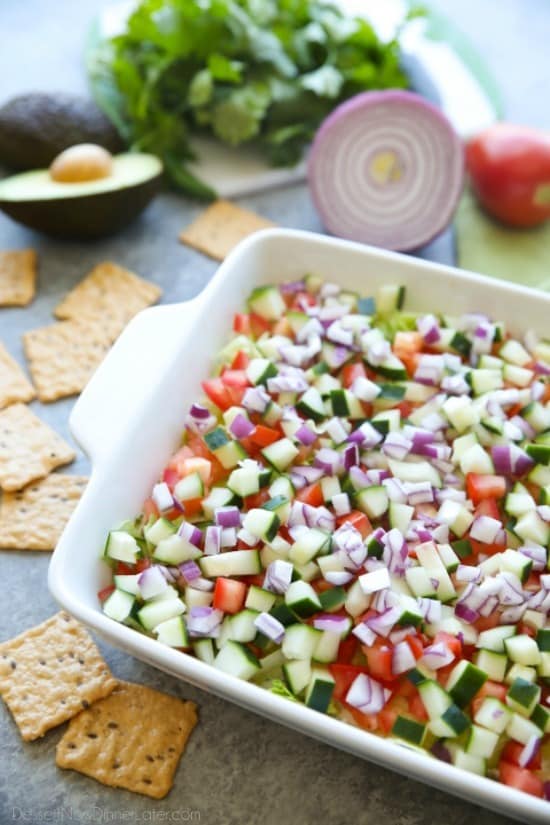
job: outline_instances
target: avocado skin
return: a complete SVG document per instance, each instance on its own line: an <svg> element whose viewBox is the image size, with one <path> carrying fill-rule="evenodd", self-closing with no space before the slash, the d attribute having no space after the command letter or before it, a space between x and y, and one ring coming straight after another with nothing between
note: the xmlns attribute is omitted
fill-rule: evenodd
<svg viewBox="0 0 550 825"><path fill-rule="evenodd" d="M96 143L114 153L124 149L123 141L109 120L91 99L65 93L41 93L37 92L18 96L10 100L0 108L0 163L15 169L23 170L47 167L59 153L70 146L80 143Z"/></svg>
<svg viewBox="0 0 550 825"><path fill-rule="evenodd" d="M93 239L113 234L126 226L141 213L160 189L162 178L160 174L146 181L115 190L70 198L40 199L15 202L0 199L0 209L15 221L45 234L64 239L83 240Z"/></svg>

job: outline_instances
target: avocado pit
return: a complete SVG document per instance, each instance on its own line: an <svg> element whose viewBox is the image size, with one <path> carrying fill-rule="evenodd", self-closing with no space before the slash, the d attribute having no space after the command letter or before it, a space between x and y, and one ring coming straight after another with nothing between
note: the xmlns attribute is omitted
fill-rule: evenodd
<svg viewBox="0 0 550 825"><path fill-rule="evenodd" d="M109 151L99 145L83 143L68 148L61 152L53 161L49 168L50 175L53 180L63 183L73 183L97 180L108 177L113 171L113 157Z"/></svg>

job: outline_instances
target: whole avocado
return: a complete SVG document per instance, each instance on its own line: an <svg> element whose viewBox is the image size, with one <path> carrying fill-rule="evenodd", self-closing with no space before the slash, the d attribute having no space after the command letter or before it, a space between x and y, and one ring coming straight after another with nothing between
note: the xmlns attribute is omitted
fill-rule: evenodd
<svg viewBox="0 0 550 825"><path fill-rule="evenodd" d="M91 99L65 93L44 93L36 92L14 97L0 108L0 164L22 170L47 167L60 152L72 145L83 143L96 143L114 153L120 151L124 145L113 125Z"/></svg>

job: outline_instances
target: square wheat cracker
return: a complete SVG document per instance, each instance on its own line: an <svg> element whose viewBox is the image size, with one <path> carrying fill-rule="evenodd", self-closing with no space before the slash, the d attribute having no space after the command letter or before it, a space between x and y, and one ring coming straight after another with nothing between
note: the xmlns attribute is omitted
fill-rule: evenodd
<svg viewBox="0 0 550 825"><path fill-rule="evenodd" d="M197 722L196 705L143 686L121 681L111 695L96 703L73 719L57 746L56 763L59 767L73 769L93 778L108 786L124 788L157 799L163 798L172 787L174 775L188 739Z"/></svg>
<svg viewBox="0 0 550 825"><path fill-rule="evenodd" d="M223 200L218 200L201 213L191 224L182 231L179 237L180 241L217 260L223 260L240 241L261 229L273 227L274 223L248 210L244 209L229 201Z"/></svg>
<svg viewBox="0 0 550 825"><path fill-rule="evenodd" d="M11 712L24 740L30 741L41 737L50 729L73 717L83 709L112 692L117 684L87 631L75 620L64 612L60 612L41 624L0 645L0 694Z"/></svg>
<svg viewBox="0 0 550 825"><path fill-rule="evenodd" d="M0 501L0 549L36 550L47 551L55 549L61 534L84 490L88 481L86 477L66 475L55 473L43 479L30 484L22 490L14 493L4 493Z"/></svg>
<svg viewBox="0 0 550 825"><path fill-rule="evenodd" d="M162 294L158 286L141 278L132 272L111 262L103 262L94 267L88 275L72 289L55 309L55 315L60 319L70 319L75 320L91 317L98 318L105 324L109 324L112 331L118 335L133 316L146 307L156 302Z"/></svg>
<svg viewBox="0 0 550 825"><path fill-rule="evenodd" d="M0 341L0 409L13 403L20 402L27 402L31 400L35 397L35 392L33 387L25 375L19 364L12 357Z"/></svg>
<svg viewBox="0 0 550 825"><path fill-rule="evenodd" d="M25 306L31 302L35 295L37 259L35 250L31 249L16 250L0 252L0 306Z"/></svg>
<svg viewBox="0 0 550 825"><path fill-rule="evenodd" d="M21 489L32 481L45 476L55 468L73 462L76 453L58 434L39 418L24 404L14 404L0 412L0 489L10 492Z"/></svg>
<svg viewBox="0 0 550 825"><path fill-rule="evenodd" d="M29 363L29 368L41 402L51 402L67 396L78 394L82 391L110 348L116 337L109 325L104 325L98 318L80 321L64 321L23 333L23 347Z"/></svg>

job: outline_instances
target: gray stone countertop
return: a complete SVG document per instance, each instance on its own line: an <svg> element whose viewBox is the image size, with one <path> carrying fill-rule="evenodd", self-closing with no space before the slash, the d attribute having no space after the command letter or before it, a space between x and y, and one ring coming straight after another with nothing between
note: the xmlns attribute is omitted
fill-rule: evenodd
<svg viewBox="0 0 550 825"><path fill-rule="evenodd" d="M158 802L124 791L108 788L76 773L57 770L54 757L60 730L54 730L37 743L23 743L8 712L0 708L0 825L16 822L199 822L205 825L315 825L377 825L382 821L408 825L458 825L481 820L487 825L511 821L312 740L173 679L115 649L101 643L102 650L115 675L195 700L200 705L200 721L177 773L175 787L166 799ZM199 212L200 206L174 194L163 194L135 224L115 237L88 245L50 240L23 229L0 215L0 249L35 246L40 260L38 296L28 309L0 310L0 337L16 357L23 361L20 336L22 331L51 322L51 311L61 296L98 261L112 259L163 285L165 303L196 296L215 271L215 263L177 243L178 231ZM550 12L549 0L435 0L434 5L449 15L482 52L503 90L509 119L550 128L550 109L548 105ZM87 26L107 0L1 0L0 5L0 97L35 89L84 91L85 79L80 57ZM57 609L45 585L49 554L0 551L3 596L0 612L0 640L7 639L47 618ZM244 199L243 204L288 227L321 230L305 187L298 185ZM32 404L39 415L69 439L67 423L71 400L48 405ZM423 251L428 257L449 262L452 248L449 234ZM68 472L87 472L86 458L81 455Z"/></svg>

